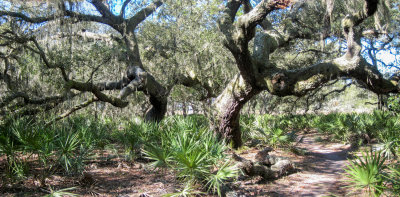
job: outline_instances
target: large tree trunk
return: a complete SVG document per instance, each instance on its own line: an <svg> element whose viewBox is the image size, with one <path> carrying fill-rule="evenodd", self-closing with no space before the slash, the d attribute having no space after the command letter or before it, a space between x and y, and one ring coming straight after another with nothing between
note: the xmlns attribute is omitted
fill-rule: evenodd
<svg viewBox="0 0 400 197"><path fill-rule="evenodd" d="M139 50L136 38L134 32L128 32L124 37L126 45L129 50L127 62L129 66L128 71L128 77L132 84L129 92L123 96L125 97L134 91L141 90L149 97L149 101L152 106L145 114L145 121L160 122L164 117L167 111L168 91L149 73L145 69L140 58ZM129 68L135 68L134 71L129 72Z"/></svg>
<svg viewBox="0 0 400 197"><path fill-rule="evenodd" d="M168 95L168 93L166 89L159 83L149 74L148 74L144 93L148 95L149 96L149 100L152 106L146 113L145 118L146 121L160 122L164 117L167 111Z"/></svg>
<svg viewBox="0 0 400 197"><path fill-rule="evenodd" d="M146 113L145 118L146 121L155 122L160 122L164 117L167 111L167 97L163 97L157 98L153 96L150 96L150 99L149 99L152 106L151 107Z"/></svg>
<svg viewBox="0 0 400 197"><path fill-rule="evenodd" d="M217 122L217 131L220 135L222 137L228 141L226 142L232 142L233 147L236 148L240 147L242 144L241 134L239 122L240 115L240 111L246 102L261 91L261 90L256 89L245 82L241 75L237 75L227 86L225 89L216 100L214 104L216 110Z"/></svg>

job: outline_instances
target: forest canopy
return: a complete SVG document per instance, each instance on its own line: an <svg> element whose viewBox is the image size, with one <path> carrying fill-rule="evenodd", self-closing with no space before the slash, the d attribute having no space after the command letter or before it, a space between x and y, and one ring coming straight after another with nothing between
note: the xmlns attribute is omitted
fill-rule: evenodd
<svg viewBox="0 0 400 197"><path fill-rule="evenodd" d="M243 106L253 99L260 99L264 105L274 105L272 96L303 98L313 97L325 87L337 83L340 87L332 92L339 92L348 85L344 80L379 95L399 92L397 71L399 47L399 2L392 0L353 0L349 1L333 0L200 0L163 0L115 1L87 0L49 1L1 1L0 7L0 111L2 119L44 115L50 112L56 115L48 119L49 123L64 118L77 111L94 105L97 110L127 108L123 113L135 112L143 115L146 121L160 122L169 110L172 115L177 108L186 107L188 102L196 103L191 106L208 115L211 123L221 136L232 142L236 148L242 145L239 118ZM388 55L393 58L392 62L385 61Z"/></svg>

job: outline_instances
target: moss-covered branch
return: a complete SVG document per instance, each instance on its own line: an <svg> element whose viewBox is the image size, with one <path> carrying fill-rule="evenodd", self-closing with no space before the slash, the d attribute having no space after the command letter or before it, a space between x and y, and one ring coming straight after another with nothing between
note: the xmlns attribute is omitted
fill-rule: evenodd
<svg viewBox="0 0 400 197"><path fill-rule="evenodd" d="M356 80L366 88L378 94L387 94L393 92L399 92L398 82L390 79L385 79L381 73L377 69L377 68L371 65L361 58L348 59L344 56L333 60L320 63L304 68L295 70L285 71L281 71L277 70L277 72L266 77L265 78L268 91L273 94L281 96L295 95L298 96L304 96L310 91L314 90L329 81L337 79L341 77L347 77Z"/></svg>
<svg viewBox="0 0 400 197"><path fill-rule="evenodd" d="M71 80L69 81L68 81L66 85L66 89L73 89L85 92L85 91L90 92L91 92L96 96L98 100L112 104L113 106L122 108L127 106L128 104L128 102L124 101L123 100L116 97L110 96L105 94L101 92L100 88L95 85L91 83L84 83Z"/></svg>

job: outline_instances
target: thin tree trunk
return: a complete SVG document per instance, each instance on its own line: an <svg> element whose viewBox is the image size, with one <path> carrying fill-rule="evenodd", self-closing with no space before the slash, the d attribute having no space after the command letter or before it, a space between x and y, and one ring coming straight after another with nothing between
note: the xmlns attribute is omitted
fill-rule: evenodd
<svg viewBox="0 0 400 197"><path fill-rule="evenodd" d="M384 95L382 94L378 94L378 110L384 110L385 103L384 100Z"/></svg>
<svg viewBox="0 0 400 197"><path fill-rule="evenodd" d="M187 115L187 108L185 100L182 105L182 109L183 117L186 117Z"/></svg>
<svg viewBox="0 0 400 197"><path fill-rule="evenodd" d="M171 105L172 105L171 108L171 115L174 116L175 114L175 102L172 102Z"/></svg>

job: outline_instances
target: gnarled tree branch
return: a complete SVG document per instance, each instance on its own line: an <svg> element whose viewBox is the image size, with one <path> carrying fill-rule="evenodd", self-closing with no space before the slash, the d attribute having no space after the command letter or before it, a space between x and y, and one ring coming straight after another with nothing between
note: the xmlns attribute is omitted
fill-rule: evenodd
<svg viewBox="0 0 400 197"><path fill-rule="evenodd" d="M124 17L126 9L126 6L132 1L130 0L126 0L123 2L123 6L122 4L120 12L119 17L122 17L120 18Z"/></svg>
<svg viewBox="0 0 400 197"><path fill-rule="evenodd" d="M122 108L127 106L128 104L129 103L118 98L111 96L109 96L101 92L100 88L95 85L91 83L84 83L71 80L69 80L66 85L66 89L73 89L85 92L85 91L90 92L91 92L101 101L109 103L113 105L114 106Z"/></svg>
<svg viewBox="0 0 400 197"><path fill-rule="evenodd" d="M133 31L137 26L139 24L155 11L158 7L159 7L164 3L160 0L155 0L155 1L137 13L132 17L130 19L129 18L127 23L128 25L127 30L129 31Z"/></svg>
<svg viewBox="0 0 400 197"><path fill-rule="evenodd" d="M41 105L53 102L61 102L74 97L78 94L66 94L54 96L51 96L43 98L39 98L35 99L30 97L27 93L21 92L14 92L14 93L2 99L2 102L0 102L0 108L1 108L7 105L14 100L18 98L23 98L23 102L25 105L30 104L37 105Z"/></svg>

